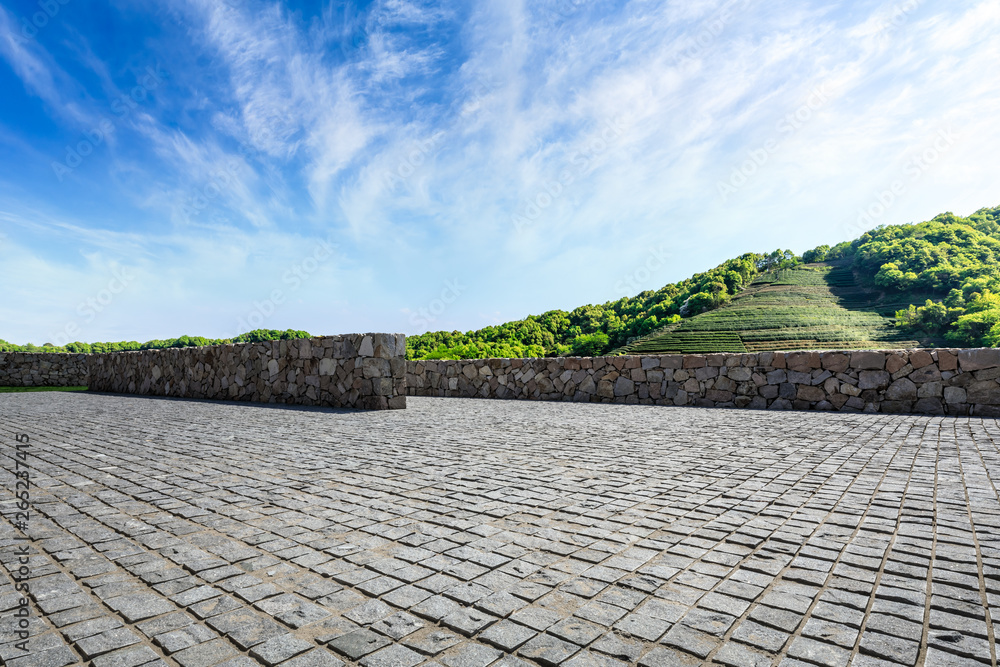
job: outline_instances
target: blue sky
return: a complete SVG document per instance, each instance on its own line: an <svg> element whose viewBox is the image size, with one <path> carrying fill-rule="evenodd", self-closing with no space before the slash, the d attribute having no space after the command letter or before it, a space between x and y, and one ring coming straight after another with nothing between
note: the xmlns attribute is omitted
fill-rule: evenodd
<svg viewBox="0 0 1000 667"><path fill-rule="evenodd" d="M148 339L192 335L228 337L250 328L297 328L314 332L467 330L553 309L603 302L676 281L744 252L807 248L853 238L875 224L921 221L947 209L962 215L997 203L1000 95L994 72L1000 59L1000 2L988 1L811 2L591 0L436 2L397 0L349 2L3 0L0 9L0 259L4 270L0 338L16 343Z"/></svg>

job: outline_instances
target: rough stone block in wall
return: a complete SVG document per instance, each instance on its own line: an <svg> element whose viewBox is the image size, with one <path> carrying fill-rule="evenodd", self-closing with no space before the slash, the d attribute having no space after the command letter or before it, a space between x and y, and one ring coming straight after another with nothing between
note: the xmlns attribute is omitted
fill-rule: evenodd
<svg viewBox="0 0 1000 667"><path fill-rule="evenodd" d="M372 333L190 348L175 348L88 355L89 387L94 391L206 399L218 399L376 410L405 408L406 385L405 340L404 335Z"/></svg>
<svg viewBox="0 0 1000 667"><path fill-rule="evenodd" d="M80 354L52 353L30 353L16 352L4 353L0 352L0 386L21 387L31 387L48 386L59 387L87 385L87 366L86 355Z"/></svg>
<svg viewBox="0 0 1000 667"><path fill-rule="evenodd" d="M801 352L766 352L751 354L672 355L624 357L410 361L405 366L408 395L493 398L770 409L831 410L837 411L1000 416L1000 349L931 349Z"/></svg>

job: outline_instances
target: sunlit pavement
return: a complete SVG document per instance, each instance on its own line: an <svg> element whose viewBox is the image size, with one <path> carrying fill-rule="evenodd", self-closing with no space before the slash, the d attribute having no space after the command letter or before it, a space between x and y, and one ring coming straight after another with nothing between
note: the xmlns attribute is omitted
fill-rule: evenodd
<svg viewBox="0 0 1000 667"><path fill-rule="evenodd" d="M0 394L2 480L0 658L10 666L264 665L307 666L666 665L997 665L993 621L1000 619L1000 425L993 419L784 412L450 399L409 398L406 411L358 412L86 394ZM32 484L27 498L17 499L15 473L28 470ZM11 578L30 585L30 603L24 606Z"/></svg>

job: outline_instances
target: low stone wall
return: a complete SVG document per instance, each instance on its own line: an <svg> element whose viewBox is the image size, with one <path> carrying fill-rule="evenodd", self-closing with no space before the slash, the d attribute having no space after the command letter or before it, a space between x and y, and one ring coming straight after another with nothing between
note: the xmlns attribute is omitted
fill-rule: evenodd
<svg viewBox="0 0 1000 667"><path fill-rule="evenodd" d="M89 367L88 385L91 390L118 393L369 409L405 409L405 336L390 334L352 334L339 336L189 348L175 348L87 355Z"/></svg>
<svg viewBox="0 0 1000 667"><path fill-rule="evenodd" d="M751 354L674 355L579 358L407 361L407 394L415 396L446 396L764 409L827 410L988 416L1000 418L1000 349L922 349L883 351L770 352Z"/></svg>
<svg viewBox="0 0 1000 667"><path fill-rule="evenodd" d="M0 386L23 387L58 386L87 386L87 367L86 354L45 353L0 352Z"/></svg>

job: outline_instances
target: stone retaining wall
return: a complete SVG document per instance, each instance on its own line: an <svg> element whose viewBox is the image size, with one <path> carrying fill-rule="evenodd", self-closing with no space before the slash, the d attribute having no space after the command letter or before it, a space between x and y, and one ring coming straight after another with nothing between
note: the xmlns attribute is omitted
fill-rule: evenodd
<svg viewBox="0 0 1000 667"><path fill-rule="evenodd" d="M921 349L881 351L775 352L740 354L637 356L580 358L407 361L407 394L415 396L471 397L765 409L831 410L1000 417L1000 349Z"/></svg>
<svg viewBox="0 0 1000 667"><path fill-rule="evenodd" d="M174 348L86 355L89 366L88 386L91 390L118 393L369 409L405 409L405 336L374 333L189 348Z"/></svg>
<svg viewBox="0 0 1000 667"><path fill-rule="evenodd" d="M86 354L46 353L0 352L0 386L23 387L58 386L87 386L87 367Z"/></svg>

